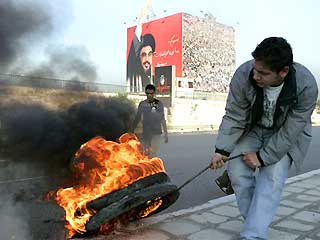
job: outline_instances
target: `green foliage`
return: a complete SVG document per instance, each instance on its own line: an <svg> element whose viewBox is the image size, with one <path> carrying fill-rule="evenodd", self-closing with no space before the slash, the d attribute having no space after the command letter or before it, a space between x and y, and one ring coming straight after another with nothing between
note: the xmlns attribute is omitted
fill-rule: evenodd
<svg viewBox="0 0 320 240"><path fill-rule="evenodd" d="M126 92L118 92L117 95L119 98L128 98L128 93Z"/></svg>

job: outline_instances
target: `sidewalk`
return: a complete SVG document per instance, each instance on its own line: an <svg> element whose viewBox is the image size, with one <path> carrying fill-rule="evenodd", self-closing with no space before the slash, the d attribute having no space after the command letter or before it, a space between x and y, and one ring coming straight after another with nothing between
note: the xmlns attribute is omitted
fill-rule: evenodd
<svg viewBox="0 0 320 240"><path fill-rule="evenodd" d="M123 240L201 240L232 240L237 239L242 223L242 219L237 208L234 195L229 195L209 202L200 206L154 217L150 217L131 224L120 232L116 232L110 236L101 236L93 239L98 240L106 239ZM280 205L276 216L270 227L269 236L269 240L292 240L296 239L313 240L320 239L320 169L293 177L287 180Z"/></svg>

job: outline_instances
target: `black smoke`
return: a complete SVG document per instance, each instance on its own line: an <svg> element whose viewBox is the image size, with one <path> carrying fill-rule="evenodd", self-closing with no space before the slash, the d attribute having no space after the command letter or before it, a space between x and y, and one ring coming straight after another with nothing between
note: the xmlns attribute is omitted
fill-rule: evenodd
<svg viewBox="0 0 320 240"><path fill-rule="evenodd" d="M24 54L27 47L36 43L35 38L39 40L50 33L53 28L50 12L48 7L39 1L26 1L0 0L0 14L1 18L0 23L0 68L4 71L19 57ZM29 43L25 42L29 40Z"/></svg>
<svg viewBox="0 0 320 240"><path fill-rule="evenodd" d="M86 102L76 103L66 110L65 121L70 130L70 148L75 150L79 148L81 144L96 136L101 136L108 140L115 141L124 133L128 132L134 118L135 108L134 103L125 97L113 97L109 98L101 97L93 97Z"/></svg>
<svg viewBox="0 0 320 240"><path fill-rule="evenodd" d="M0 7L0 73L9 73L13 74L47 78L57 78L66 80L87 81L95 81L97 77L96 67L90 59L89 53L84 46L68 46L50 42L50 37L53 37L57 28L61 28L61 23L58 27L54 20L62 17L52 9L52 3L39 0L0 0ZM35 63L30 54L34 48L43 45L44 49L43 55L44 59L42 63ZM67 2L57 1L56 5L63 3L68 8L70 7ZM70 8L68 15L72 16L72 9Z"/></svg>
<svg viewBox="0 0 320 240"><path fill-rule="evenodd" d="M67 143L68 137L68 129L63 119L63 113L61 112L50 111L40 104L31 104L31 105L20 103L11 103L1 109L3 135L5 139L2 143L3 151L14 159L24 160L28 159L33 161L40 158L46 161L46 157L50 156L54 156L55 151L60 154L63 150L63 146Z"/></svg>
<svg viewBox="0 0 320 240"><path fill-rule="evenodd" d="M68 169L71 160L74 154L82 144L94 137L99 135L108 140L115 141L124 133L128 131L133 120L135 109L134 103L125 97L92 97L86 101L73 104L68 109L61 111L48 109L44 106L39 104L13 103L2 105L0 110L1 128L1 157L7 159L12 162L22 162L33 163L35 167L50 171L54 169Z"/></svg>
<svg viewBox="0 0 320 240"><path fill-rule="evenodd" d="M86 48L82 46L67 46L55 45L47 48L45 52L46 60L39 65L28 73L28 75L33 76L49 78L56 78L69 79L75 81L82 81L93 82L97 79L96 67L90 60L89 54Z"/></svg>

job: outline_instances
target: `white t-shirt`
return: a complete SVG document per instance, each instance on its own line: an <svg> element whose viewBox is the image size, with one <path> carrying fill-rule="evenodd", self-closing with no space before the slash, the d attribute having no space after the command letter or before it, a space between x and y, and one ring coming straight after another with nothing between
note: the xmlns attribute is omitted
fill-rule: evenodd
<svg viewBox="0 0 320 240"><path fill-rule="evenodd" d="M264 88L263 87L264 95L263 110L263 114L259 124L265 127L272 127L273 125L273 119L275 111L276 105L277 100L282 89L283 85L283 82L281 85L274 87L269 86Z"/></svg>

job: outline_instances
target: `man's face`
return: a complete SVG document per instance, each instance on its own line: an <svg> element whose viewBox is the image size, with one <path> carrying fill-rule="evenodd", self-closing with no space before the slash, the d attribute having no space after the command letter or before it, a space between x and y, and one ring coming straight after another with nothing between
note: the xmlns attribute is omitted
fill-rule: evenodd
<svg viewBox="0 0 320 240"><path fill-rule="evenodd" d="M144 46L146 47L142 47L140 51L140 62L145 72L149 75L148 72L149 74L151 70L152 62L153 52L151 46Z"/></svg>
<svg viewBox="0 0 320 240"><path fill-rule="evenodd" d="M253 77L259 87L276 86L281 84L288 73L289 69L288 67L285 67L278 73L269 69L262 61L256 60L255 59L254 65L254 69L253 71L254 75Z"/></svg>
<svg viewBox="0 0 320 240"><path fill-rule="evenodd" d="M147 97L147 99L149 102L153 102L152 101L154 98L154 94L155 94L153 90L149 89L148 88L145 92Z"/></svg>

